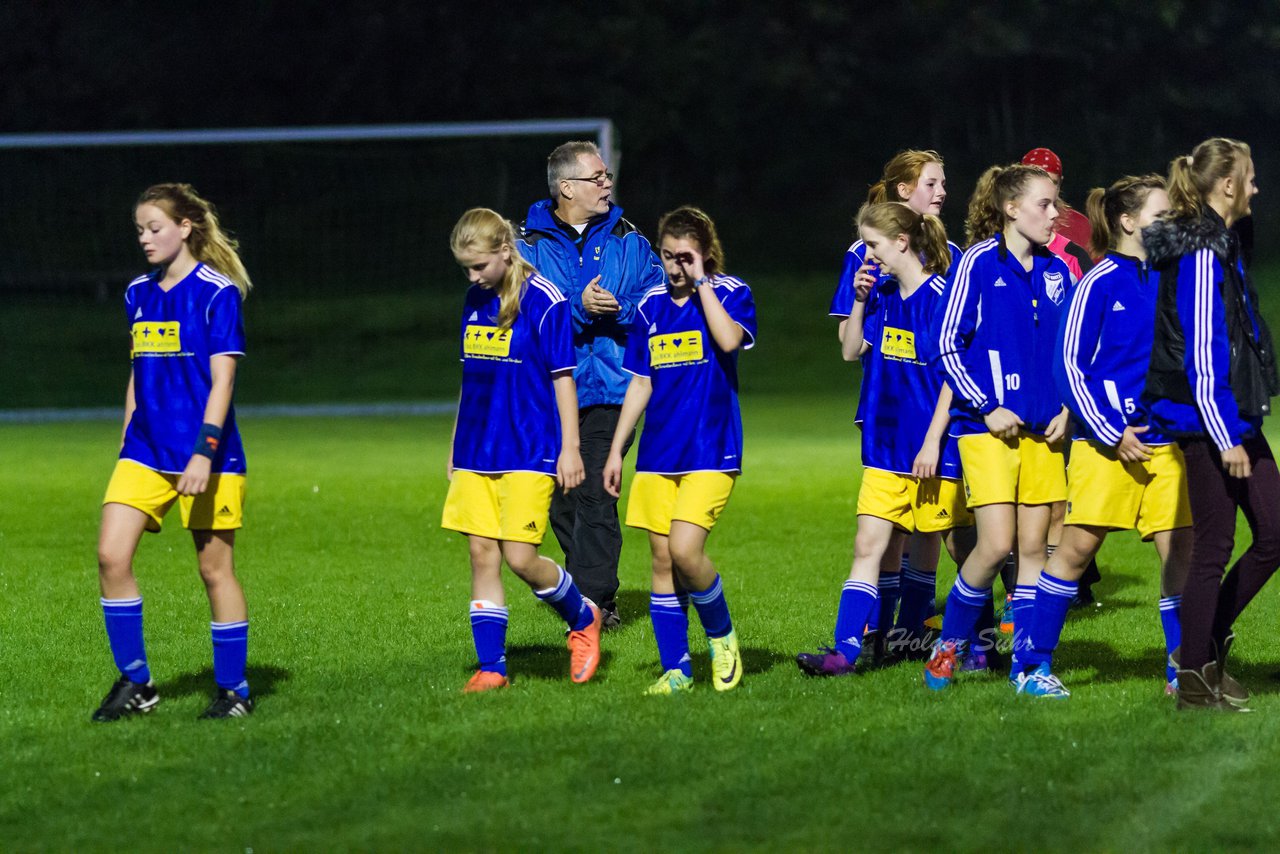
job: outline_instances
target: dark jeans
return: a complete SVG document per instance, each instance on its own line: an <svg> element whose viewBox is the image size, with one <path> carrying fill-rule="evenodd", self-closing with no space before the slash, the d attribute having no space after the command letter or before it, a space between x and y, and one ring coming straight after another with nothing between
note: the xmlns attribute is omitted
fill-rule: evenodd
<svg viewBox="0 0 1280 854"><path fill-rule="evenodd" d="M602 474L620 415L621 406L597 405L580 410L580 450L585 470L585 481L566 496L559 488L554 493L550 510L550 524L566 556L566 569L573 577L581 593L603 608L613 608L619 584L618 565L622 544L622 535L617 510L617 500L604 489ZM624 446L624 456L634 440L634 430Z"/></svg>
<svg viewBox="0 0 1280 854"><path fill-rule="evenodd" d="M1183 592L1180 614L1182 637L1180 666L1198 670L1215 658L1213 642L1225 639L1235 620L1280 565L1280 471L1265 438L1260 435L1243 442L1252 467L1252 476L1246 479L1231 478L1223 468L1219 451L1209 440L1185 440L1180 442L1186 461L1194 535L1191 565ZM1254 541L1225 576L1224 572L1234 547L1238 509L1244 513Z"/></svg>

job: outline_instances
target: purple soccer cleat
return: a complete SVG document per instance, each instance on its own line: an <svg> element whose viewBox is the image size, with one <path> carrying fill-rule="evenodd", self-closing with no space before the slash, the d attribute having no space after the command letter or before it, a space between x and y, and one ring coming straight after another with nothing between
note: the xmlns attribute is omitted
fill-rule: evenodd
<svg viewBox="0 0 1280 854"><path fill-rule="evenodd" d="M850 675L856 672L856 660L850 661L841 653L831 647L821 647L817 653L799 653L796 657L797 665L802 672L810 676L825 677Z"/></svg>

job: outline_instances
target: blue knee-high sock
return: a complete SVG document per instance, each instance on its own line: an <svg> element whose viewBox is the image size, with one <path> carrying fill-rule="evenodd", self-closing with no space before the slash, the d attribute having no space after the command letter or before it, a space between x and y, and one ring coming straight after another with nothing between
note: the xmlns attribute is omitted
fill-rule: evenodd
<svg viewBox="0 0 1280 854"><path fill-rule="evenodd" d="M877 590L874 584L849 580L844 583L837 613L835 628L834 646L850 663L857 659L861 650L863 630L869 616L875 609Z"/></svg>
<svg viewBox="0 0 1280 854"><path fill-rule="evenodd" d="M727 636L733 629L729 611L722 587L721 576L717 573L711 585L704 592L689 591L690 597L708 638L719 638Z"/></svg>
<svg viewBox="0 0 1280 854"><path fill-rule="evenodd" d="M948 596L944 612L941 641L953 643L958 649L962 649L972 634L985 602L991 598L991 588L979 589L968 585L961 576L958 576Z"/></svg>
<svg viewBox="0 0 1280 854"><path fill-rule="evenodd" d="M902 572L901 597L896 624L897 628L910 635L918 635L923 633L923 623L928 617L928 610L933 601L936 587L936 573L910 567Z"/></svg>
<svg viewBox="0 0 1280 854"><path fill-rule="evenodd" d="M688 620L687 613L677 594L665 594L651 593L649 612L659 654L661 666L664 672L677 669L687 676L691 676L691 662L688 637Z"/></svg>
<svg viewBox="0 0 1280 854"><path fill-rule="evenodd" d="M246 678L246 670L249 622L247 620L232 622L211 622L211 628L215 682L220 688L233 691L242 697L249 697L249 684Z"/></svg>
<svg viewBox="0 0 1280 854"><path fill-rule="evenodd" d="M1030 649L1021 653L1020 660L1024 670L1031 670L1043 664L1051 663L1070 606L1078 591L1078 582L1066 581L1052 576L1046 571L1041 572L1038 582L1033 607L1030 613Z"/></svg>
<svg viewBox="0 0 1280 854"><path fill-rule="evenodd" d="M121 674L136 683L148 683L151 677L146 657L143 633L142 597L128 599L101 599L107 635L114 661Z"/></svg>
<svg viewBox="0 0 1280 854"><path fill-rule="evenodd" d="M1176 596L1162 597L1159 602L1160 617L1166 643L1166 653L1171 654L1181 643L1180 611L1182 595ZM1166 681L1172 682L1176 676L1176 670L1170 665L1166 656Z"/></svg>
<svg viewBox="0 0 1280 854"><path fill-rule="evenodd" d="M1031 650L1031 616L1035 605L1036 589L1035 585L1016 585L1009 607L1011 617L1014 625L1012 653L1010 657L1011 675L1023 671L1022 657Z"/></svg>
<svg viewBox="0 0 1280 854"><path fill-rule="evenodd" d="M976 622L970 640L971 649L975 652L984 653L990 652L995 646L998 640L994 603L994 596L988 596Z"/></svg>
<svg viewBox="0 0 1280 854"><path fill-rule="evenodd" d="M556 566L559 574L556 585L550 588L535 591L535 596L550 605L561 617L572 630L579 631L590 625L594 618L594 614L586 599L582 596L572 578L562 567Z"/></svg>
<svg viewBox="0 0 1280 854"><path fill-rule="evenodd" d="M470 621L474 644L478 661L478 669L507 675L507 665L505 653L505 644L509 619L508 609L488 600L473 600L470 604Z"/></svg>
<svg viewBox="0 0 1280 854"><path fill-rule="evenodd" d="M901 573L883 573L879 576L878 583L879 605L876 623L877 629L883 627L885 631L893 628L901 595Z"/></svg>

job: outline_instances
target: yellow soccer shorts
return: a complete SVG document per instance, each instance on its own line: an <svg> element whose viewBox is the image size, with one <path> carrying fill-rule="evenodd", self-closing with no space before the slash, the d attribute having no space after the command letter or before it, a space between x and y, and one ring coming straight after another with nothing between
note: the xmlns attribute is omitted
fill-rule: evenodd
<svg viewBox="0 0 1280 854"><path fill-rule="evenodd" d="M148 516L146 531L160 532L163 518L177 501L184 527L191 530L234 530L242 527L247 478L242 474L212 473L205 492L196 496L180 496L175 489L180 475L159 472L131 460L121 459L117 463L109 482L103 504L116 503L136 508Z"/></svg>
<svg viewBox="0 0 1280 854"><path fill-rule="evenodd" d="M647 530L663 536L669 535L672 521L685 521L710 531L727 504L736 480L736 473L709 471L697 471L678 475L672 475L638 472L634 475L629 495L625 522L627 526Z"/></svg>
<svg viewBox="0 0 1280 854"><path fill-rule="evenodd" d="M443 510L442 527L462 533L504 541L540 544L546 532L550 503L556 483L554 477L544 473L521 471L491 474L454 470Z"/></svg>
<svg viewBox="0 0 1280 854"><path fill-rule="evenodd" d="M942 532L973 524L973 518L966 505L960 482L954 479L937 477L922 480L907 475L868 467L863 473L857 504L857 513L887 520L905 531Z"/></svg>
<svg viewBox="0 0 1280 854"><path fill-rule="evenodd" d="M1066 524L1124 530L1137 529L1143 540L1150 540L1156 533L1190 526L1192 522L1184 458L1181 449L1175 444L1154 446L1148 462L1126 463L1118 458L1114 449L1089 440L1076 440L1072 445L1068 474L1068 499Z"/></svg>
<svg viewBox="0 0 1280 854"><path fill-rule="evenodd" d="M960 437L958 441L968 508L1001 503L1040 505L1066 500L1067 495L1064 455L1061 445L1052 445L1042 436L1027 434L1010 439L1001 439L988 432Z"/></svg>

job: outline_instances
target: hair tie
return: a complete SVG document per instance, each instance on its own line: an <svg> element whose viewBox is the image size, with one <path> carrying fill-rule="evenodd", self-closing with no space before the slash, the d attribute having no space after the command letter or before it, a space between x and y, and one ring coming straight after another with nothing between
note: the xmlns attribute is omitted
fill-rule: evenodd
<svg viewBox="0 0 1280 854"><path fill-rule="evenodd" d="M1187 155L1185 158L1185 162L1188 167L1192 167L1194 163L1193 155Z"/></svg>

